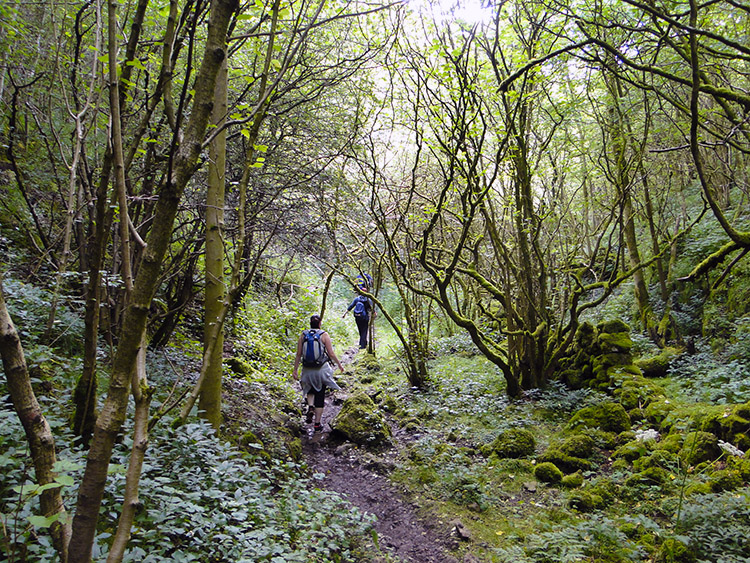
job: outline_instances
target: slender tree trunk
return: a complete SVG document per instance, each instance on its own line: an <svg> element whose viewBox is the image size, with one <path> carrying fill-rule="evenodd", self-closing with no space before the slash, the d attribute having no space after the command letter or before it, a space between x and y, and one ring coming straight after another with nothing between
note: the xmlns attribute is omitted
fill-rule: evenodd
<svg viewBox="0 0 750 563"><path fill-rule="evenodd" d="M56 459L55 440L33 391L20 339L6 307L2 285L2 277L0 272L0 353L10 396L17 414L24 428L34 466L37 484L41 486L54 483L57 476L53 469ZM43 490L40 496L40 506L42 515L46 517L58 516L58 520L50 528L54 545L63 563L68 562L66 551L71 532L59 486Z"/></svg>
<svg viewBox="0 0 750 563"><path fill-rule="evenodd" d="M133 375L132 386L135 405L133 443L129 464L126 475L126 480L122 511L114 538L107 559L107 563L118 563L122 561L127 545L130 539L132 526L137 511L140 505L139 496L139 483L149 439L149 415L152 391L148 386L146 367L146 344L145 335L138 356L137 364Z"/></svg>
<svg viewBox="0 0 750 563"><path fill-rule="evenodd" d="M212 330L213 325L219 323L226 296L226 283L224 271L224 220L226 153L226 130L222 129L220 133L214 138L209 148L208 186L206 216L206 248L205 265L206 271L204 345L204 358L210 358L210 363L206 368L206 376L201 391L199 402L199 412L216 430L220 427L222 420L221 408L222 402L222 354L224 338L224 330ZM227 106L227 66L225 61L221 68L216 84L215 99L212 121L220 129L226 120ZM214 348L215 354L205 354L207 347Z"/></svg>

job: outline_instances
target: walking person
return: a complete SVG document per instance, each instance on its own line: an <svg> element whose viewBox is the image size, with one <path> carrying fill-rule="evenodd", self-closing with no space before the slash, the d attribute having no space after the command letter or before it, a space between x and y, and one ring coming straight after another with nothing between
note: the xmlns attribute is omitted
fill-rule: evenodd
<svg viewBox="0 0 750 563"><path fill-rule="evenodd" d="M300 382L307 405L306 420L308 424L314 421L314 432L322 431L322 415L324 408L326 387L335 390L341 389L333 378L333 370L332 363L336 364L343 374L344 369L333 349L331 339L327 332L321 329L321 317L317 314L310 317L310 328L302 332L298 341L292 377ZM299 374L300 362L302 365L301 378Z"/></svg>
<svg viewBox="0 0 750 563"><path fill-rule="evenodd" d="M359 348L363 349L367 348L370 319L372 315L374 319L374 307L372 301L367 297L363 295L357 295L342 316L343 319L349 311L353 309L353 313L357 326L359 334ZM362 289L367 292L367 286Z"/></svg>

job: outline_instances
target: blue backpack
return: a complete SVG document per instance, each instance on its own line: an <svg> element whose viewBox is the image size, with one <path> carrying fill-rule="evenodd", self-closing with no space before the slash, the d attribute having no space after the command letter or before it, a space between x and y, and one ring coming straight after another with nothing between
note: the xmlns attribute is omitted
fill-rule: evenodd
<svg viewBox="0 0 750 563"><path fill-rule="evenodd" d="M325 364L328 360L328 356L324 345L320 340L325 331L318 329L309 329L303 332L304 339L302 345L302 362L304 367L319 367Z"/></svg>
<svg viewBox="0 0 750 563"><path fill-rule="evenodd" d="M368 298L363 296L359 296L354 308L353 311L354 316L359 318L368 316L366 303Z"/></svg>

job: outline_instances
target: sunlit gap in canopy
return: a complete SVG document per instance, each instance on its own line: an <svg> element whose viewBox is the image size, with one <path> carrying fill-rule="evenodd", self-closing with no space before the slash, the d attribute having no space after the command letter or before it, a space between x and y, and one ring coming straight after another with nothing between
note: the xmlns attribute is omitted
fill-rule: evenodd
<svg viewBox="0 0 750 563"><path fill-rule="evenodd" d="M471 24L489 20L493 18L492 0L408 0L408 4L417 12L425 14L430 14L437 22L457 21L459 20Z"/></svg>

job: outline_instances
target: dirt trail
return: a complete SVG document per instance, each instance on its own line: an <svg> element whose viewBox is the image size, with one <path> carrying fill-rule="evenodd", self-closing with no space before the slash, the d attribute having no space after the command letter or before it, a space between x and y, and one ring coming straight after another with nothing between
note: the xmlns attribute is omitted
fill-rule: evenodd
<svg viewBox="0 0 750 563"><path fill-rule="evenodd" d="M403 561L413 563L458 563L448 552L448 547L451 542L451 522L427 521L420 516L404 494L387 480L387 469L383 464L367 462L358 451L344 443L337 442L330 436L330 423L342 407L329 396L326 400L323 416L323 432L313 433L312 425L307 426L308 432L302 437L304 455L310 467L316 472L325 474L325 478L319 483L322 488L345 495L348 500L365 512L375 515L377 519L375 526L381 547L388 550ZM343 364L350 363L358 349L346 350L341 359Z"/></svg>

